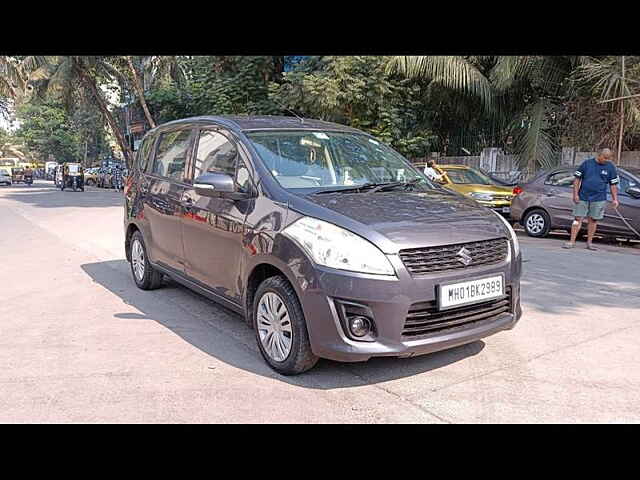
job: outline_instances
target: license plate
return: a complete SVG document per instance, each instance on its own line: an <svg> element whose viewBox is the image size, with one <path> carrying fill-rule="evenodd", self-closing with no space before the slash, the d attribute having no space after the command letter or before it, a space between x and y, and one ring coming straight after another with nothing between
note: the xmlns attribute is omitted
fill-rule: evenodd
<svg viewBox="0 0 640 480"><path fill-rule="evenodd" d="M510 207L502 207L502 212L505 213L510 213L511 209Z"/></svg>
<svg viewBox="0 0 640 480"><path fill-rule="evenodd" d="M503 275L498 275L489 277L439 286L439 309L445 309L470 304L477 303L504 296L504 279Z"/></svg>

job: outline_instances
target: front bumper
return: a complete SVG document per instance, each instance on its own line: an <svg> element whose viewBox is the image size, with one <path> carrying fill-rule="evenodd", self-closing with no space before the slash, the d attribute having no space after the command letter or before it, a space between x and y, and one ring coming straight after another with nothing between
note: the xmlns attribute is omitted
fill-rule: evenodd
<svg viewBox="0 0 640 480"><path fill-rule="evenodd" d="M406 357L434 352L469 343L501 331L513 328L521 317L520 296L520 257L511 261L511 251L506 261L498 264L413 277L407 272L398 256L389 255L399 277L391 279L378 276L339 271L310 265L306 272L315 271L313 278L305 275L304 288L300 295L306 319L313 352L320 357L346 362L364 361L377 356L389 356ZM511 289L511 302L509 311L488 320L469 323L416 338L402 335L410 308L416 304L435 301L437 286L442 283L468 280L502 273L505 278L505 285ZM336 300L351 302L367 306L373 314L377 335L374 341L358 341L350 338L338 313Z"/></svg>

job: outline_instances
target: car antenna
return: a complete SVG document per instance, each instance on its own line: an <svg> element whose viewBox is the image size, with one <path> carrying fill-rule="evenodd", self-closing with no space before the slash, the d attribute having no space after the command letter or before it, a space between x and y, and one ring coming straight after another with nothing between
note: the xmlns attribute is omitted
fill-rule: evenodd
<svg viewBox="0 0 640 480"><path fill-rule="evenodd" d="M304 119L297 114L292 110L288 108L281 104L279 104L282 109L287 111L291 113L297 118L299 119L302 124L304 123Z"/></svg>
<svg viewBox="0 0 640 480"><path fill-rule="evenodd" d="M304 122L304 119L295 113L294 111L288 109L286 110L290 112L300 120L301 124L305 123Z"/></svg>

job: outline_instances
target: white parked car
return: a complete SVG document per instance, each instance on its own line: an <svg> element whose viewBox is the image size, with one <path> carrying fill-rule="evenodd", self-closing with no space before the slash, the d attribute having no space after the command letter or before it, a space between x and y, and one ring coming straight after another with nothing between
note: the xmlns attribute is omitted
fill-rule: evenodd
<svg viewBox="0 0 640 480"><path fill-rule="evenodd" d="M10 171L6 169L0 169L0 184L12 186L12 177Z"/></svg>

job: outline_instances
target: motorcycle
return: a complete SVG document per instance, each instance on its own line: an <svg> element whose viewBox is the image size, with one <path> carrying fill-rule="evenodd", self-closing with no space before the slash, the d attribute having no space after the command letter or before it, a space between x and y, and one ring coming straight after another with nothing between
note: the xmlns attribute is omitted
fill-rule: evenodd
<svg viewBox="0 0 640 480"><path fill-rule="evenodd" d="M33 176L29 175L25 175L23 178L24 183L30 186L33 184Z"/></svg>

